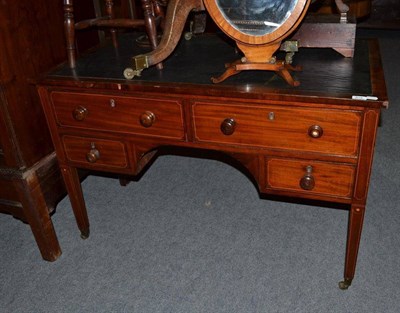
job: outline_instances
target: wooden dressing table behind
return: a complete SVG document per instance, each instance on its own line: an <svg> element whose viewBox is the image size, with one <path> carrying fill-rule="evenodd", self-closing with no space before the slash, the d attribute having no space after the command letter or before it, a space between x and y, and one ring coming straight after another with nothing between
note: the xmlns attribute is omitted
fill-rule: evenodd
<svg viewBox="0 0 400 313"><path fill-rule="evenodd" d="M47 75L40 84L39 92L76 219L83 238L89 237L89 222L76 168L132 175L137 175L156 153L158 146L172 146L191 149L206 149L222 152L241 162L257 183L260 193L325 201L343 204L349 208L349 223L344 278L339 287L347 290L354 276L365 208L380 110L388 105L377 41L358 41L354 59L344 58L332 50L300 50L295 60L304 67L304 71L296 74L301 83L301 87L290 87L280 78L269 72L245 72L215 86L209 79L223 70L220 65L237 58L234 47L218 36L205 35L181 42L178 48L166 62L164 70L148 69L142 73L142 77L129 81L123 79L121 74L130 60L129 56L143 52L139 50L132 52L131 35L125 35L117 52L111 47L101 48L79 59L75 71L63 65Z"/></svg>

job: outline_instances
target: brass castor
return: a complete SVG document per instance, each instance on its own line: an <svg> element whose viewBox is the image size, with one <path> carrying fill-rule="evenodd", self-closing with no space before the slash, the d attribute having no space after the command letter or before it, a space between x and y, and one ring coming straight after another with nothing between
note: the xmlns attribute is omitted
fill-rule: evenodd
<svg viewBox="0 0 400 313"><path fill-rule="evenodd" d="M90 234L90 230L89 229L81 231L80 237L83 239L87 239L88 238Z"/></svg>
<svg viewBox="0 0 400 313"><path fill-rule="evenodd" d="M193 35L193 33L191 32L185 32L184 35L185 40L189 41L190 40L192 39Z"/></svg>
<svg viewBox="0 0 400 313"><path fill-rule="evenodd" d="M131 68L126 68L123 73L123 74L125 78L130 80L131 79L134 77L134 70Z"/></svg>
<svg viewBox="0 0 400 313"><path fill-rule="evenodd" d="M339 282L339 288L342 290L347 290L351 284L352 282L352 280L348 279L344 279L344 280Z"/></svg>
<svg viewBox="0 0 400 313"><path fill-rule="evenodd" d="M193 29L194 21L191 21L190 24L190 29L189 31L184 33L184 37L186 41L188 41L192 39L193 35Z"/></svg>
<svg viewBox="0 0 400 313"><path fill-rule="evenodd" d="M134 78L136 75L137 77L141 76L141 74L142 70L135 70L132 68L126 68L123 73L124 78L130 80Z"/></svg>

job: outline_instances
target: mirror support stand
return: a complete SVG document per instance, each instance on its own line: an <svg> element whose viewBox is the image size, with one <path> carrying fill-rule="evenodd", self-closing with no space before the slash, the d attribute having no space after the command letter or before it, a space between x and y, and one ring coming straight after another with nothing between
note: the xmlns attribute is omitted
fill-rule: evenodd
<svg viewBox="0 0 400 313"><path fill-rule="evenodd" d="M290 72L293 71L302 71L302 66L294 66L283 60L277 60L274 54L280 47L280 42L262 45L248 45L237 42L238 48L243 52L245 56L238 60L231 63L225 64L226 71L219 76L211 79L213 83L219 83L234 75L238 74L242 71L247 70L255 70L272 71L284 79L290 86L299 86L300 82L294 79Z"/></svg>

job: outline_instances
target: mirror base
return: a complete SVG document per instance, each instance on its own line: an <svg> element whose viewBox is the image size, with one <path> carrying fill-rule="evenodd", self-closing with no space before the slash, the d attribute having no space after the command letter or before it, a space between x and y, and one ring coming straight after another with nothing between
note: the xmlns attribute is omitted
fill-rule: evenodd
<svg viewBox="0 0 400 313"><path fill-rule="evenodd" d="M236 61L225 65L226 69L224 73L217 77L212 77L211 79L213 83L219 83L234 75L238 74L245 70L257 70L272 71L281 77L291 86L296 87L300 85L300 82L294 79L290 72L293 71L301 71L303 67L299 66L294 66L290 64L285 63L285 61L276 61L272 63L265 62L267 63L243 62L241 59Z"/></svg>

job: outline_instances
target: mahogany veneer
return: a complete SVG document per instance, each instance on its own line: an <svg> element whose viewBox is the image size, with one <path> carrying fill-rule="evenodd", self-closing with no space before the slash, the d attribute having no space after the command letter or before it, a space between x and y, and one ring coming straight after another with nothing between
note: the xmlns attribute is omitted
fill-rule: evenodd
<svg viewBox="0 0 400 313"><path fill-rule="evenodd" d="M73 209L82 237L89 236L89 221L77 172L78 168L133 175L139 174L161 145L195 149L206 149L222 152L241 162L257 183L260 193L334 202L347 205L350 212L344 278L339 287L346 290L354 276L360 239L380 110L388 105L377 41L358 41L354 59L344 58L330 49L302 50L297 55L305 70L298 74L302 84L299 88L290 87L279 77L267 72L245 73L216 86L210 81L222 59L236 58L234 46L215 36L204 35L183 42L162 72L150 69L138 80L127 81L120 78L124 65L124 57L133 53L130 49L115 52L106 48L98 50L79 60L74 73L65 65L47 75L38 88ZM115 60L109 66L100 60ZM365 97L353 99L353 95Z"/></svg>

